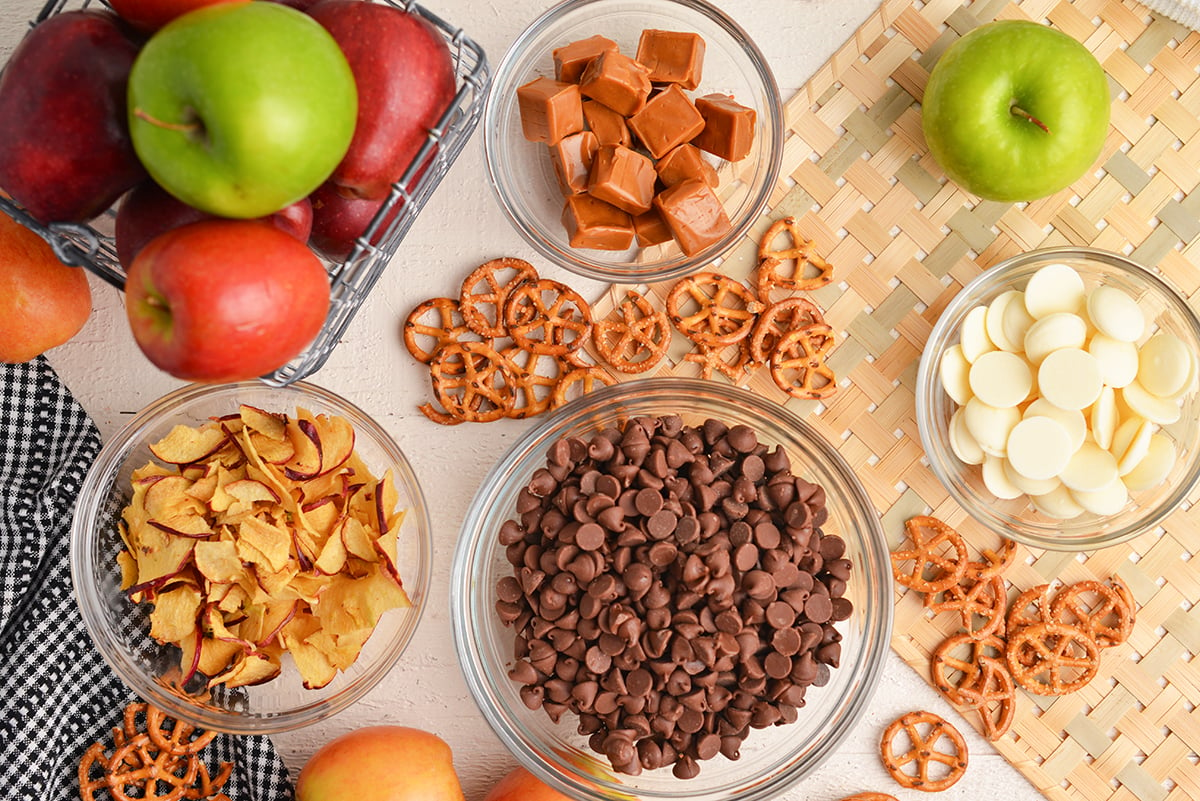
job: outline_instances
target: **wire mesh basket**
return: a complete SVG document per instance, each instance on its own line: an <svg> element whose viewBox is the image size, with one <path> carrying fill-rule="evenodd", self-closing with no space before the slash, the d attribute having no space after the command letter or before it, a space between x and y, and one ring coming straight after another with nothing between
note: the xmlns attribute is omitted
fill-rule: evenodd
<svg viewBox="0 0 1200 801"><path fill-rule="evenodd" d="M415 14L429 21L447 42L453 61L458 89L454 100L429 134L412 163L393 187L386 201L357 240L352 251L343 262L323 260L331 281L331 305L325 324L307 349L276 371L260 378L266 385L283 386L309 376L322 367L389 262L428 199L449 170L477 126L492 75L483 49L462 31L415 2L399 0L375 0ZM112 232L113 210L87 225L70 223L42 224L13 202L0 195L0 209L45 238L63 263L87 269L117 289L124 290L125 272L117 259ZM30 25L34 25L66 9L105 5L87 0L49 0Z"/></svg>

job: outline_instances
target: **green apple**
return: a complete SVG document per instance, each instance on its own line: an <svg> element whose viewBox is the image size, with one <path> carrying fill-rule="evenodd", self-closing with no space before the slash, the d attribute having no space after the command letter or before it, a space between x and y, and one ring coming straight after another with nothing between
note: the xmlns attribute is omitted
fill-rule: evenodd
<svg viewBox="0 0 1200 801"><path fill-rule="evenodd" d="M1080 42L1060 31L1030 21L1004 20L977 27L950 46L940 58L929 79L922 102L922 126L930 151L948 176L965 189L985 199L1010 202L1027 201L1050 195L1070 185L1087 171L1099 156L1107 135L1111 101L1106 76L1099 62Z"/></svg>
<svg viewBox="0 0 1200 801"><path fill-rule="evenodd" d="M267 216L305 197L325 180L342 159L353 136L357 112L357 92L352 70L332 36L312 18L292 7L257 1L224 3L195 10L173 20L151 37L136 59L129 78L128 107L131 133L136 153L156 182L184 203L222 217L247 218Z"/></svg>

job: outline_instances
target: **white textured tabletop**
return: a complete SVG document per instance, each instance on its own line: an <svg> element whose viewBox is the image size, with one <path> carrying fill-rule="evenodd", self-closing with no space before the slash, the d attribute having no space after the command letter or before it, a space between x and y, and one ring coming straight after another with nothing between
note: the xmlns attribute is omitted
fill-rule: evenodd
<svg viewBox="0 0 1200 801"><path fill-rule="evenodd" d="M452 553L464 510L488 468L531 423L509 422L446 428L427 421L416 409L429 395L427 371L408 356L399 337L400 321L418 301L450 292L472 267L499 254L529 258L548 277L562 278L596 298L604 287L567 274L559 275L532 252L509 225L485 183L481 139L477 132L408 234L399 251L326 365L310 380L350 399L380 421L408 455L430 502L435 544L433 586L421 626L399 665L363 700L328 721L274 738L294 777L308 756L330 738L360 726L389 722L432 730L450 743L468 801L479 801L493 782L515 764L478 711L463 682L449 635L448 587ZM96 279L93 316L75 340L48 353L51 362L107 438L140 408L181 384L147 363L128 332L120 293ZM748 31L769 59L785 99L801 86L879 6L879 0L721 0L719 4ZM781 799L831 801L865 790L887 791L904 801L928 796L899 788L881 768L877 743L885 725L904 712L924 707L955 720L954 710L891 652L871 708L828 761ZM485 48L493 67L518 33L550 0L428 0L425 5L464 29ZM964 722L971 765L961 782L936 797L948 801L1038 799L1040 794ZM6 60L44 0L0 0L0 61Z"/></svg>

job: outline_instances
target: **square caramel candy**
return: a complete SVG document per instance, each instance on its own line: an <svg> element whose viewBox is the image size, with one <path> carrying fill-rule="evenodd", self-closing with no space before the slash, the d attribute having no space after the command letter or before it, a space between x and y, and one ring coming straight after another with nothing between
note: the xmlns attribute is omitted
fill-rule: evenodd
<svg viewBox="0 0 1200 801"><path fill-rule="evenodd" d="M595 136L600 145L620 145L628 147L632 144L632 138L624 117L601 103L594 100L585 100L582 104L585 123Z"/></svg>
<svg viewBox="0 0 1200 801"><path fill-rule="evenodd" d="M633 244L634 230L631 216L620 209L588 194L577 194L566 197L562 218L571 247L601 250L626 250Z"/></svg>
<svg viewBox="0 0 1200 801"><path fill-rule="evenodd" d="M587 192L590 172L598 146L596 135L589 131L584 131L565 137L557 143L549 145L553 167L561 188L564 194L573 194Z"/></svg>
<svg viewBox="0 0 1200 801"><path fill-rule="evenodd" d="M619 50L617 43L598 34L588 38L569 43L552 51L556 79L561 82L570 83L578 83L581 75L589 62L603 52Z"/></svg>
<svg viewBox="0 0 1200 801"><path fill-rule="evenodd" d="M580 77L579 88L583 95L604 105L624 116L630 116L640 111L645 104L652 88L649 78L649 70L641 64L618 51L605 51L590 61Z"/></svg>
<svg viewBox="0 0 1200 801"><path fill-rule="evenodd" d="M653 208L632 218L637 245L641 247L648 247L665 243L674 239L670 229L658 211Z"/></svg>
<svg viewBox="0 0 1200 801"><path fill-rule="evenodd" d="M680 144L656 162L655 167L660 180L668 188L689 179L700 179L715 189L720 182L716 170L704 157L701 151L692 144Z"/></svg>
<svg viewBox="0 0 1200 801"><path fill-rule="evenodd" d="M650 81L657 83L674 83L689 91L694 89L700 84L706 43L697 33L647 29L641 33L635 59L650 70Z"/></svg>
<svg viewBox="0 0 1200 801"><path fill-rule="evenodd" d="M556 144L564 137L583 130L582 101L578 86L540 77L516 89L523 134L528 141Z"/></svg>
<svg viewBox="0 0 1200 801"><path fill-rule="evenodd" d="M711 187L702 180L690 179L660 192L653 200L654 208L659 211L675 239L687 256L695 255L722 238L732 227L722 203Z"/></svg>
<svg viewBox="0 0 1200 801"><path fill-rule="evenodd" d="M672 84L665 90L652 97L641 110L629 118L628 126L655 159L660 158L676 147L691 140L704 129L705 121L685 92L677 84Z"/></svg>
<svg viewBox="0 0 1200 801"><path fill-rule="evenodd" d="M611 204L631 214L639 214L650 208L654 198L654 188L657 175L650 159L634 150L618 145L607 145L598 147L589 176L588 192L591 196Z"/></svg>
<svg viewBox="0 0 1200 801"><path fill-rule="evenodd" d="M699 148L728 161L737 161L749 154L753 142L756 113L753 109L739 104L730 96L719 94L709 94L696 99L695 106L705 121L705 127L691 142Z"/></svg>

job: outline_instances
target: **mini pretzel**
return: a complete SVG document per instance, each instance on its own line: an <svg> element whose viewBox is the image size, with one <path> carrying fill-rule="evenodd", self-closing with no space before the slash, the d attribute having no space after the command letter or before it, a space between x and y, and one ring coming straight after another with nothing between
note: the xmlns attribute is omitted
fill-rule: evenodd
<svg viewBox="0 0 1200 801"><path fill-rule="evenodd" d="M1017 543L1011 539L1003 538L998 550L985 549L981 550L983 561L973 561L968 565L967 574L978 579L985 579L1000 575L1015 561L1017 553Z"/></svg>
<svg viewBox="0 0 1200 801"><path fill-rule="evenodd" d="M450 415L471 422L487 422L506 416L515 402L511 387L515 381L509 362L490 346L482 342L449 343L441 348L430 366L431 380L437 400Z"/></svg>
<svg viewBox="0 0 1200 801"><path fill-rule="evenodd" d="M885 769L903 787L929 792L944 790L956 783L965 772L968 764L967 746L962 736L949 722L931 712L919 711L905 714L887 727L881 741L881 756ZM953 750L949 752L939 751L935 747L943 737L949 740ZM908 749L898 753L895 742L903 734L909 742ZM931 768L942 765L947 771L943 776L933 776ZM915 775L904 770L911 763L915 769ZM923 736L920 732L920 726L928 726L928 733Z"/></svg>
<svg viewBox="0 0 1200 801"><path fill-rule="evenodd" d="M503 319L503 307L512 289L524 282L538 280L538 274L532 265L521 259L510 257L503 257L488 261L474 270L463 282L460 299L460 307L464 322L472 331L483 337L496 338L506 335Z"/></svg>
<svg viewBox="0 0 1200 801"><path fill-rule="evenodd" d="M148 734L140 733L115 750L108 763L107 776L109 793L118 801L134 801L135 797L147 801L179 801L194 783L199 769L199 761L194 753L184 755L174 754L164 749L156 749ZM139 794L135 796L129 794L127 787L136 790ZM165 786L165 792L159 794L159 785Z"/></svg>
<svg viewBox="0 0 1200 801"><path fill-rule="evenodd" d="M812 290L828 284L832 281L833 266L812 253L813 242L802 235L794 217L785 217L774 222L760 240L757 288L760 296L766 299L773 288L788 290ZM791 248L773 249L773 243L778 235L786 232L793 243ZM794 274L790 277L781 276L777 270L783 263L795 261ZM815 270L815 274L807 274L810 267Z"/></svg>
<svg viewBox="0 0 1200 801"><path fill-rule="evenodd" d="M985 737L990 741L996 741L1008 731L1015 717L1015 690L1013 678L999 659L986 657L981 660L981 672L979 680L972 686L960 688L959 693L963 705L971 707L979 713Z"/></svg>
<svg viewBox="0 0 1200 801"><path fill-rule="evenodd" d="M577 368L567 373L560 378L555 387L552 395L551 408L558 408L564 405L579 395L586 394L592 391L597 384L608 386L613 386L617 382L610 374L599 368Z"/></svg>
<svg viewBox="0 0 1200 801"><path fill-rule="evenodd" d="M818 324L791 331L783 335L770 356L769 365L772 378L780 389L791 396L804 399L822 399L833 395L837 390L836 375L826 362L826 358L834 343L832 328L828 325Z"/></svg>
<svg viewBox="0 0 1200 801"><path fill-rule="evenodd" d="M150 704L146 710L146 732L152 743L158 748L176 755L196 754L216 738L218 732L198 730L184 721L168 718L162 710ZM172 724L170 728L165 727L168 720Z"/></svg>
<svg viewBox="0 0 1200 801"><path fill-rule="evenodd" d="M1051 584L1042 584L1029 589L1018 595L1009 608L1006 624L1006 629L1009 634L1014 633L1024 627L1040 623L1053 622L1051 611Z"/></svg>
<svg viewBox="0 0 1200 801"><path fill-rule="evenodd" d="M1015 632L1010 633L1006 653L1007 666L1015 682L1032 693L1046 696L1067 694L1082 688L1095 676L1099 668L1099 648L1088 632L1080 627L1050 622L1027 625Z"/></svg>
<svg viewBox="0 0 1200 801"><path fill-rule="evenodd" d="M967 547L961 536L952 528L936 518L925 516L917 516L906 521L905 528L913 547L896 550L891 553L893 572L897 582L904 586L921 592L932 593L940 592L958 583L964 575L968 561ZM914 563L909 571L902 570L901 565L910 560ZM926 574L931 571L933 576L926 579Z"/></svg>
<svg viewBox="0 0 1200 801"><path fill-rule="evenodd" d="M109 784L107 774L107 766L109 759L104 745L97 741L87 749L81 759L78 770L78 778L81 801L95 801L95 791L100 790L107 790ZM93 775L98 768L100 772L99 776ZM120 728L113 731L120 732Z"/></svg>
<svg viewBox="0 0 1200 801"><path fill-rule="evenodd" d="M433 422L443 425L451 426L461 424L464 420L434 406L433 403L427 402L418 406L418 410Z"/></svg>
<svg viewBox="0 0 1200 801"><path fill-rule="evenodd" d="M671 341L671 325L665 312L656 311L647 299L637 292L630 291L620 306L621 320L606 319L596 322L592 330L593 341L597 351L608 364L620 372L632 374L642 373L654 367L666 353Z"/></svg>
<svg viewBox="0 0 1200 801"><path fill-rule="evenodd" d="M553 402L553 393L564 371L563 364L556 357L536 354L514 345L501 351L501 355L507 359L514 375L514 383L512 389L515 404L508 415L514 419L524 419L548 410Z"/></svg>
<svg viewBox="0 0 1200 801"><path fill-rule="evenodd" d="M535 353L561 356L579 349L591 333L591 313L587 302L576 292L562 283L548 279L523 282L510 292L503 306L503 318L508 334L516 344Z"/></svg>
<svg viewBox="0 0 1200 801"><path fill-rule="evenodd" d="M406 347L411 355L421 363L428 364L432 361L438 349L447 343L477 338L477 334L468 327L463 320L459 301L448 298L434 298L423 302L413 309L404 322L402 335ZM427 322L428 318L436 315L436 322ZM433 340L426 348L425 340Z"/></svg>
<svg viewBox="0 0 1200 801"><path fill-rule="evenodd" d="M1004 581L998 574L986 579L972 579L966 585L956 584L943 591L941 601L932 601L932 595L927 597L926 606L936 614L943 612L957 612L968 635L976 639L980 639L996 633L1002 633L1008 606Z"/></svg>
<svg viewBox="0 0 1200 801"><path fill-rule="evenodd" d="M702 379L712 379L714 372L719 372L735 384L742 384L748 375L750 363L750 356L748 339L744 339L733 345L721 346L696 345L694 350L684 355L684 361L700 364ZM728 353L730 348L735 349L733 354Z"/></svg>
<svg viewBox="0 0 1200 801"><path fill-rule="evenodd" d="M806 298L794 297L767 306L759 315L751 336L751 356L754 362L764 364L768 361L783 335L790 331L813 325L824 324L825 320L821 311L816 305Z"/></svg>
<svg viewBox="0 0 1200 801"><path fill-rule="evenodd" d="M930 663L932 684L953 704L966 705L961 693L963 688L977 687L983 682L983 663L989 659L998 661L1004 658L1006 647L1004 640L994 635L974 639L968 633L958 633L947 638L933 652ZM964 648L969 652L965 657L959 655Z"/></svg>
<svg viewBox="0 0 1200 801"><path fill-rule="evenodd" d="M1134 623L1134 612L1117 590L1104 583L1096 581L1082 581L1064 587L1054 598L1050 612L1052 618L1057 622L1078 626L1086 630L1100 647L1112 647L1124 642L1132 631Z"/></svg>
<svg viewBox="0 0 1200 801"><path fill-rule="evenodd" d="M741 282L715 272L702 272L681 279L672 288L666 299L667 313L676 327L695 343L712 346L734 344L751 333L758 312L763 309L763 305Z"/></svg>

